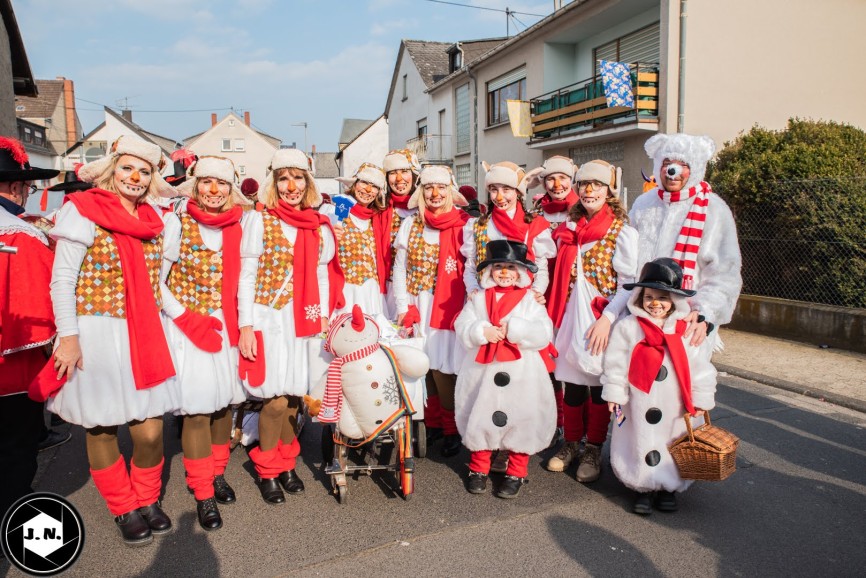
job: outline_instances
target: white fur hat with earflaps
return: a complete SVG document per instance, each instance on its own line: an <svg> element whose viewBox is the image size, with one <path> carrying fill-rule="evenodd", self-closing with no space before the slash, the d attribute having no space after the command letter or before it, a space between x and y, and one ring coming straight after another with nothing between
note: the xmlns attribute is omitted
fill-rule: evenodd
<svg viewBox="0 0 866 578"><path fill-rule="evenodd" d="M162 157L162 149L156 144L147 142L137 137L129 135L122 135L112 145L110 151L106 156L86 164L79 170L78 176L82 181L94 183L108 168L113 160L123 155L130 155L149 163L152 168L152 179L155 183L158 194L164 198L170 198L177 195L176 189L166 182L160 173L164 163Z"/></svg>
<svg viewBox="0 0 866 578"><path fill-rule="evenodd" d="M619 198L621 190L622 169L602 160L595 160L584 163L580 166L574 178L575 182L590 181L598 181L607 185L614 197Z"/></svg>
<svg viewBox="0 0 866 578"><path fill-rule="evenodd" d="M563 174L573 179L578 168L571 159L563 156L556 155L549 158L544 162L542 166L531 170L526 173L527 189L533 189L543 184L546 177L552 174Z"/></svg>
<svg viewBox="0 0 866 578"><path fill-rule="evenodd" d="M715 152L715 143L709 136L695 136L682 133L675 134L657 134L648 139L644 146L646 152L654 163L653 173L657 183L661 183L661 168L665 159L677 160L688 164L690 169L690 177L684 185L684 190L698 185L704 178L707 164Z"/></svg>
<svg viewBox="0 0 866 578"><path fill-rule="evenodd" d="M417 175L422 170L417 156L410 149L399 149L388 152L383 161L383 169L386 174L392 171L399 170L410 170Z"/></svg>
<svg viewBox="0 0 866 578"><path fill-rule="evenodd" d="M197 179L209 177L228 182L231 187L231 193L234 203L240 205L250 205L251 201L244 196L236 184L237 177L234 164L231 160L223 157L206 155L198 158L187 170L187 180L177 187L177 193L190 198L197 183Z"/></svg>
<svg viewBox="0 0 866 578"><path fill-rule="evenodd" d="M267 204L267 196L270 189L275 186L274 179L274 175L277 170L287 168L294 168L307 172L312 179L315 174L315 169L313 159L300 150L293 148L279 149L274 153L269 166L267 175L257 194L259 202L263 204ZM312 201L312 206L317 207L322 204L323 199L317 189L316 197Z"/></svg>
<svg viewBox="0 0 866 578"><path fill-rule="evenodd" d="M491 185L497 184L511 187L519 191L521 195L525 195L527 186L526 174L525 170L514 163L507 161L500 162L492 165L482 160L482 166L486 172L485 179L485 188Z"/></svg>
<svg viewBox="0 0 866 578"><path fill-rule="evenodd" d="M442 165L428 165L421 170L418 184L415 189L407 204L407 208L411 209L417 207L423 194L423 186L429 184L437 184L446 185L449 189L454 205L462 207L468 205L468 201L459 191L457 185L456 180L449 166Z"/></svg>
<svg viewBox="0 0 866 578"><path fill-rule="evenodd" d="M377 186L380 190L380 195L384 195L386 183L386 179L384 171L379 167L370 163L363 163L357 170L352 177L337 177L336 180L343 184L347 190L351 189L355 182L359 180L365 181Z"/></svg>

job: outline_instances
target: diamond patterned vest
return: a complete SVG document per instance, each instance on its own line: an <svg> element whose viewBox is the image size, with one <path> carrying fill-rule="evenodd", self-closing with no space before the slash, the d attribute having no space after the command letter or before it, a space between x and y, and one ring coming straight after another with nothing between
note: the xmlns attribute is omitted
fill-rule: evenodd
<svg viewBox="0 0 866 578"><path fill-rule="evenodd" d="M582 255L583 273L586 278L599 292L604 297L608 297L617 291L617 275L612 265L612 260L616 246L616 240L625 223L620 219L615 219L604 237ZM570 296L576 277L577 260L575 260L571 273L568 296Z"/></svg>
<svg viewBox="0 0 866 578"><path fill-rule="evenodd" d="M411 294L417 296L423 291L433 291L435 287L435 282L438 269L439 245L427 243L423 237L424 226L419 216L415 215L409 237L406 266L407 276L407 291Z"/></svg>
<svg viewBox="0 0 866 578"><path fill-rule="evenodd" d="M262 305L271 306L272 301L276 298L273 308L278 310L284 308L293 298L293 282L289 282L281 294L277 296L293 266L293 246L285 237L281 229L280 219L264 211L262 215L264 228L263 239L263 252L259 259L259 265L257 273L255 302Z"/></svg>
<svg viewBox="0 0 866 578"><path fill-rule="evenodd" d="M186 213L180 217L182 228L179 258L173 265L168 277L167 284L174 297L186 308L200 314L208 315L221 308L222 274L223 269L222 251L213 251L207 248L202 239L198 223Z"/></svg>
<svg viewBox="0 0 866 578"><path fill-rule="evenodd" d="M376 259L374 253L376 245L372 225L368 227L366 231L361 231L350 217L343 221L344 233L338 248L338 254L339 262L345 276L345 283L353 285L362 285L369 279L377 280Z"/></svg>

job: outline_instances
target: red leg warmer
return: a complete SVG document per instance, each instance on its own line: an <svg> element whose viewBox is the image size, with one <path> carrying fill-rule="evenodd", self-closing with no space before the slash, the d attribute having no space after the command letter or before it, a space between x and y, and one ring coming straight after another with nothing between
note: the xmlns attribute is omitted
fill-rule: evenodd
<svg viewBox="0 0 866 578"><path fill-rule="evenodd" d="M140 508L158 502L162 486L162 477L164 462L164 458L155 466L147 468L139 468L132 461L130 469L130 475L132 486L138 498Z"/></svg>
<svg viewBox="0 0 866 578"><path fill-rule="evenodd" d="M94 483L112 515L117 516L127 513L139 507L139 501L133 489L124 459L122 455L112 466L98 470L90 470Z"/></svg>
<svg viewBox="0 0 866 578"><path fill-rule="evenodd" d="M555 384L554 387L554 394L557 411L557 427L564 427L565 420L564 409L564 392L562 387Z"/></svg>
<svg viewBox="0 0 866 578"><path fill-rule="evenodd" d="M491 464L492 450L484 450L482 451L471 451L469 467L470 471L482 473L486 475L489 474Z"/></svg>
<svg viewBox="0 0 866 578"><path fill-rule="evenodd" d="M426 402L424 420L426 427L435 428L441 428L442 426L440 399L438 395L428 395Z"/></svg>
<svg viewBox="0 0 866 578"><path fill-rule="evenodd" d="M214 496L213 479L214 481L214 458L212 455L204 458L196 459L189 459L184 456L183 461L186 472L186 480L188 487L192 489L196 500L205 500Z"/></svg>
<svg viewBox="0 0 866 578"><path fill-rule="evenodd" d="M607 403L601 404L592 403L592 400L587 400L588 410L587 437L587 442L596 445L603 445L607 437L608 430L610 423L610 412L608 409Z"/></svg>
<svg viewBox="0 0 866 578"><path fill-rule="evenodd" d="M249 452L249 456L254 465L259 477L263 479L272 479L278 477L280 473L287 471L285 468L285 461L280 452L280 445L264 452L258 446Z"/></svg>
<svg viewBox="0 0 866 578"><path fill-rule="evenodd" d="M214 462L214 475L220 475L224 473L229 461L230 453L230 447L228 442L227 444L212 445L212 454Z"/></svg>
<svg viewBox="0 0 866 578"><path fill-rule="evenodd" d="M440 413L443 432L444 435L454 435L459 434L455 420L455 415L453 411L448 411L443 408Z"/></svg>
<svg viewBox="0 0 866 578"><path fill-rule="evenodd" d="M530 458L529 454L509 452L509 459L506 474L517 477L524 478L528 475L528 466Z"/></svg>
<svg viewBox="0 0 866 578"><path fill-rule="evenodd" d="M279 452L284 461L284 467L282 471L289 471L295 469L296 463L296 459L299 455L301 451L301 447L296 436L291 443L285 444L281 442L278 445Z"/></svg>
<svg viewBox="0 0 866 578"><path fill-rule="evenodd" d="M578 406L573 406L563 403L564 423L564 435L566 442L579 442L585 433L584 408L589 402L587 401Z"/></svg>

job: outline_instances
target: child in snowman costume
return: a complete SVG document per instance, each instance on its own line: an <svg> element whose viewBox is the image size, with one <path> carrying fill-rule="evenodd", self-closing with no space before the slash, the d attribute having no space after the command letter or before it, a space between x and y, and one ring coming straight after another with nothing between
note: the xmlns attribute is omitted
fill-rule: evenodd
<svg viewBox="0 0 866 578"><path fill-rule="evenodd" d="M614 412L618 404L623 409L611 434L610 463L617 477L637 494L632 511L645 516L652 512L654 491L656 510L672 512L677 510L676 492L683 492L692 482L681 478L668 449L669 445L687 432L683 416L686 411L692 415L715 407L716 371L701 347L691 345L690 338L685 335L690 309L687 298L694 296L696 291L683 289L683 270L672 258L660 258L645 264L639 282L623 285L626 290L633 290L628 306L632 314L616 324L612 333L604 361L602 397Z"/></svg>
<svg viewBox="0 0 866 578"><path fill-rule="evenodd" d="M529 274L537 271L537 266L526 258L527 248L523 243L506 240L493 240L487 244L487 259L477 265L482 290L472 295L455 322L455 330L460 341L468 351L458 375L455 396L455 418L463 443L471 452L467 490L471 493L485 493L493 450L506 450L509 456L505 479L495 495L501 498L515 498L526 481L529 457L548 446L556 426L556 405L545 363L540 353L547 348L553 336L552 322L530 288L531 282Z"/></svg>

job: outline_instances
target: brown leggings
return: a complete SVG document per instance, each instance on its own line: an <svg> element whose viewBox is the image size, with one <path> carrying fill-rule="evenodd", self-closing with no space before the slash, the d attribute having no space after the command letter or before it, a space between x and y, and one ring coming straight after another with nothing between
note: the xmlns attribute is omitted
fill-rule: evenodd
<svg viewBox="0 0 866 578"><path fill-rule="evenodd" d="M297 418L301 403L301 399L296 396L283 395L265 400L259 416L259 442L261 451L268 451L276 447L280 440L285 444L291 443L297 435L298 422Z"/></svg>
<svg viewBox="0 0 866 578"><path fill-rule="evenodd" d="M228 407L211 414L199 414L185 416L182 433L182 444L184 457L191 459L202 459L212 454L211 444L221 445L229 442L232 423L232 414Z"/></svg>
<svg viewBox="0 0 866 578"><path fill-rule="evenodd" d="M441 408L450 412L454 412L455 400L455 389L457 376L452 374L446 374L436 370L431 370L427 375L426 383L428 395L438 395Z"/></svg>
<svg viewBox="0 0 866 578"><path fill-rule="evenodd" d="M133 445L133 463L140 468L146 468L153 467L159 464L163 457L163 417L157 417L128 423ZM117 434L119 426L100 426L86 430L86 448L91 469L98 470L107 468L116 463L120 456Z"/></svg>

